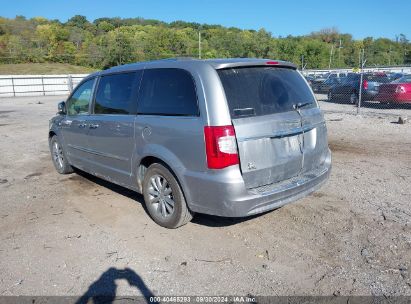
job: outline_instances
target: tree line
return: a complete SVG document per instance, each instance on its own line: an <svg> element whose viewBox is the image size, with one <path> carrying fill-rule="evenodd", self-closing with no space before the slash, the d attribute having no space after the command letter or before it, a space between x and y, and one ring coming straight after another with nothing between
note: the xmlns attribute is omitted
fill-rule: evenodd
<svg viewBox="0 0 411 304"><path fill-rule="evenodd" d="M201 36L201 58L220 58L239 57L270 58L290 61L298 64L300 68L353 68L359 66L361 53L365 52L366 66L398 65L411 64L411 44L405 35L399 34L395 39L367 37L361 40L354 40L351 34L340 33L336 28L328 28L302 36L277 37L264 29L257 30L243 30L238 28L179 21L168 23L156 20L137 18L99 18L90 23L85 16L76 15L64 23L40 17L28 19L23 16L17 16L13 19L0 17L0 63L34 63L51 62L68 63L102 69L121 64L133 62L183 56L199 57L199 32Z"/></svg>

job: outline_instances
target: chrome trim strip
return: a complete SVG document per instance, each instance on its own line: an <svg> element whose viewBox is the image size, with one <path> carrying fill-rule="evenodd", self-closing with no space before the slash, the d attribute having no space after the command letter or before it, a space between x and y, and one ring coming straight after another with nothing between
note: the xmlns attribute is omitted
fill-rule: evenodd
<svg viewBox="0 0 411 304"><path fill-rule="evenodd" d="M243 142L251 140L256 140L266 138L279 138L297 135L307 132L317 127L325 124L324 122L320 122L318 123L303 127L294 128L286 130L282 130L272 133L251 137L237 137L237 141L239 142Z"/></svg>
<svg viewBox="0 0 411 304"><path fill-rule="evenodd" d="M68 144L69 147L74 149L82 151L88 153L100 156L111 158L123 161L129 161L129 159L124 157L122 157L115 155L107 153L105 153L90 149L74 145L70 144Z"/></svg>

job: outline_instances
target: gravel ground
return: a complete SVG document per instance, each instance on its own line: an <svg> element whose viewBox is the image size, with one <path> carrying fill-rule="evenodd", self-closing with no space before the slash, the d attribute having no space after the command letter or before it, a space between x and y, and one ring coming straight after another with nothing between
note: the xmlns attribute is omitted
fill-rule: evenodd
<svg viewBox="0 0 411 304"><path fill-rule="evenodd" d="M367 108L360 117L345 113L352 110L352 106L323 103L329 130L329 141L333 154L333 170L329 182L318 191L303 199L274 211L247 219L231 219L200 215L192 222L176 230L169 230L159 227L150 220L142 206L142 196L83 173L62 176L55 172L50 159L47 141L48 119L55 113L58 97L0 98L0 295L89 295L103 291L126 295L150 294L159 295L214 295L225 294L248 295L411 295L411 122L403 125L393 123L399 118L393 114L411 114L409 110L388 111Z"/></svg>

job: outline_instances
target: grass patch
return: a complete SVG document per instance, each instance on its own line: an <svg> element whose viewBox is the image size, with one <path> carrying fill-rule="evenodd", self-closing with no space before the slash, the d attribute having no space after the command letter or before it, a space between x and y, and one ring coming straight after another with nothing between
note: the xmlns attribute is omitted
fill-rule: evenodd
<svg viewBox="0 0 411 304"><path fill-rule="evenodd" d="M36 75L61 74L88 74L96 71L96 69L85 67L61 63L24 63L20 64L0 64L0 75L27 75L32 74Z"/></svg>

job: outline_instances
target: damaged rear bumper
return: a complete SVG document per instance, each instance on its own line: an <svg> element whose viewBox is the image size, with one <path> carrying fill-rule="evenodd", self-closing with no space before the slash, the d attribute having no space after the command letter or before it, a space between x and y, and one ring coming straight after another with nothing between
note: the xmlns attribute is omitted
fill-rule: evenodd
<svg viewBox="0 0 411 304"><path fill-rule="evenodd" d="M330 152L324 163L321 167L281 182L250 189L246 189L239 169L235 167L219 176L186 176L186 189L190 189L187 196L189 205L192 211L220 216L233 217L245 217L275 209L304 197L320 188L328 179L331 171L331 154ZM239 174L234 173L235 168Z"/></svg>

